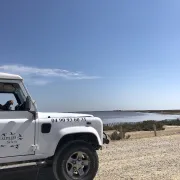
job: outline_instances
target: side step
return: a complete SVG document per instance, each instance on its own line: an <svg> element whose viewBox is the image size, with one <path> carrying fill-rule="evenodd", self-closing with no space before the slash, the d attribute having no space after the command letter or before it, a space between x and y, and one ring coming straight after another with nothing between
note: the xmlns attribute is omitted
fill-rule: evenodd
<svg viewBox="0 0 180 180"><path fill-rule="evenodd" d="M37 162L34 162L20 163L8 165L0 165L0 170L12 169L17 168L27 167L31 166L35 166L39 167L46 166L46 161L41 161Z"/></svg>

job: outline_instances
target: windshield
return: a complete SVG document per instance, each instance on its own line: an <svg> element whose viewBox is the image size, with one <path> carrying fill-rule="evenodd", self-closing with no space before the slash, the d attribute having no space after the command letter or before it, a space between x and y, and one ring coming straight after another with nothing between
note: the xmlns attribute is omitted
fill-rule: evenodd
<svg viewBox="0 0 180 180"><path fill-rule="evenodd" d="M20 99L18 100L22 103L25 102L25 96L21 88L17 88L15 92L15 95Z"/></svg>

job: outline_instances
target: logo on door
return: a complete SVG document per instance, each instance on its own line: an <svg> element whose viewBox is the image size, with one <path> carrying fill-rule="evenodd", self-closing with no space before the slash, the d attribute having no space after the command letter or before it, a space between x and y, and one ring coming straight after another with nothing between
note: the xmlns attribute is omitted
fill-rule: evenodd
<svg viewBox="0 0 180 180"><path fill-rule="evenodd" d="M5 133L1 134L0 139L0 143L1 141L0 147L7 147L7 146L11 147L15 147L17 150L19 147L19 146L18 142L22 140L23 140L23 136L21 134L17 133L9 132L11 133Z"/></svg>

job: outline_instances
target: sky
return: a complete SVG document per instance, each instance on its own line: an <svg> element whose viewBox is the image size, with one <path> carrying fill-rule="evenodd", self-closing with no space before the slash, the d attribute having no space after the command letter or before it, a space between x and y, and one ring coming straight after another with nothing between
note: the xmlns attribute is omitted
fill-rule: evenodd
<svg viewBox="0 0 180 180"><path fill-rule="evenodd" d="M5 0L1 0L0 5L0 71L22 75L33 98L36 100L39 111L74 111L126 109L180 109L180 85L179 81L180 73L180 25L179 23L180 13L179 9L180 5L180 0L138 0L134 1L126 0L94 0L88 1L80 0L76 1L58 0L19 0L13 1Z"/></svg>

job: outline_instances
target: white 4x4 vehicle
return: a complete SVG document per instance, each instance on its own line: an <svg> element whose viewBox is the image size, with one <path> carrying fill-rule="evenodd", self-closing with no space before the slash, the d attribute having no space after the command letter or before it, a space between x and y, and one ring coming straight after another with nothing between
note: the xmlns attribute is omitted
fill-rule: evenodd
<svg viewBox="0 0 180 180"><path fill-rule="evenodd" d="M65 113L46 113L38 112L35 102L32 99L29 93L24 85L22 77L16 75L4 73L0 73L0 93L11 93L15 97L17 104L14 109L10 108L12 104L10 100L4 105L0 105L0 165L3 166L4 164L8 165L33 162L39 163L40 162L44 162L52 167L54 174L57 180L92 180L95 176L98 170L98 156L96 151L102 148L103 143L109 143L106 136L103 132L103 124L101 119L87 114Z"/></svg>

